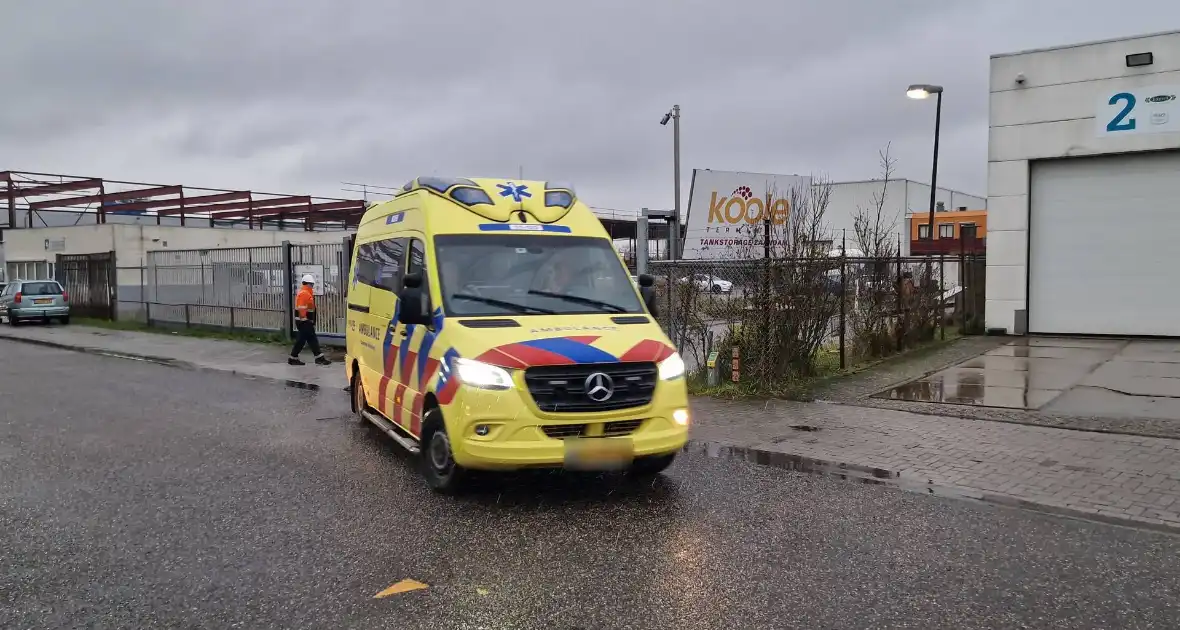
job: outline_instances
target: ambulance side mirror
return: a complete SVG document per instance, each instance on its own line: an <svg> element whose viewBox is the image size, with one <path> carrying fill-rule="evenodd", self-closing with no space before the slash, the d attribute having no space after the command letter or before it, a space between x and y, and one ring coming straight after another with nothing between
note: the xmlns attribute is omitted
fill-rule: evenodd
<svg viewBox="0 0 1180 630"><path fill-rule="evenodd" d="M658 317L657 299L656 292L654 288L654 277L647 274L641 274L638 279L639 288L641 296L648 310L653 317Z"/></svg>
<svg viewBox="0 0 1180 630"><path fill-rule="evenodd" d="M403 287L399 295L400 304L398 310L399 323L410 325L428 325L432 321L427 309L427 305L422 286L422 276L417 273L408 273L403 280Z"/></svg>

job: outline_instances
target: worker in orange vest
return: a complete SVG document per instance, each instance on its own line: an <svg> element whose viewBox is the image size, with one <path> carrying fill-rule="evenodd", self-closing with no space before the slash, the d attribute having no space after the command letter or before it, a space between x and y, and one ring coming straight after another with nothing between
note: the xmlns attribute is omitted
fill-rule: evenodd
<svg viewBox="0 0 1180 630"><path fill-rule="evenodd" d="M316 319L316 307L314 291L315 278L310 274L306 274L301 278L302 285L295 299L296 339L287 363L291 365L306 365L298 357L306 343L314 354L316 365L330 365L331 361L326 358L321 351L315 329Z"/></svg>

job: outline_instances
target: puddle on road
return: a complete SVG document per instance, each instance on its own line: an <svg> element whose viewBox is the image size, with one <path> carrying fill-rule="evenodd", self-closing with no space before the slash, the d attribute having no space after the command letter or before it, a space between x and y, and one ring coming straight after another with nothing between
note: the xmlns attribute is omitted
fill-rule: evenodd
<svg viewBox="0 0 1180 630"><path fill-rule="evenodd" d="M1014 409L1038 409L1057 397L1075 378L1081 378L1082 372L1077 374L1031 375L1026 371L1005 371L968 367L964 364L891 388L872 397L895 400L995 407ZM1046 387L1037 387L1043 383Z"/></svg>
<svg viewBox="0 0 1180 630"><path fill-rule="evenodd" d="M840 477L844 479L869 483L883 483L887 480L897 480L900 474L885 469L849 464L836 464L789 453L772 452L743 447L723 445L717 443L690 441L684 448L685 453L703 454L709 457L724 459L733 459L787 470Z"/></svg>

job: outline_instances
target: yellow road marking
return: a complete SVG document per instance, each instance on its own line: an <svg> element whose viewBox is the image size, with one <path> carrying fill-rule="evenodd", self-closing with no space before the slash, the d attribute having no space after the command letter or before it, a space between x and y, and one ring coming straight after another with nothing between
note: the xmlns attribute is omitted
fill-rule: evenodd
<svg viewBox="0 0 1180 630"><path fill-rule="evenodd" d="M404 579L393 584L387 588L377 593L373 598L384 598L393 595L411 591L429 588L427 584L411 579Z"/></svg>

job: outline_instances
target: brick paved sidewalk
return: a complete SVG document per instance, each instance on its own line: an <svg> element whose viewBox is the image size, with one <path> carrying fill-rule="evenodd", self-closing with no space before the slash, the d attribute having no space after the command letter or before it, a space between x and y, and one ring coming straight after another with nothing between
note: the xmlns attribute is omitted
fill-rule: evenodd
<svg viewBox="0 0 1180 630"><path fill-rule="evenodd" d="M781 402L753 403L698 399L693 402L695 440L747 449L765 455L782 454L793 460L849 466L903 486L1043 509L1048 511L1109 520L1127 520L1163 528L1180 529L1180 440L1098 433L928 415L838 404Z"/></svg>

